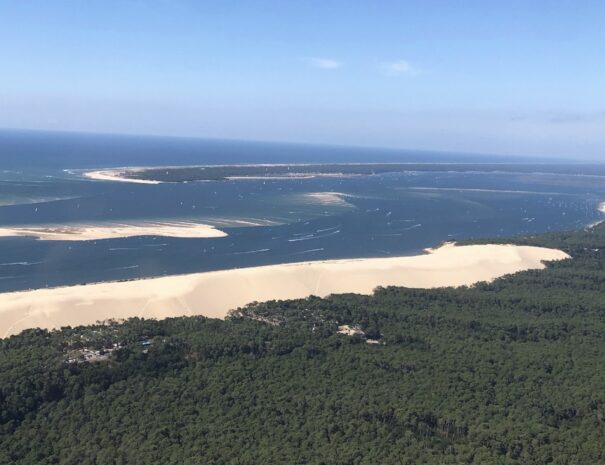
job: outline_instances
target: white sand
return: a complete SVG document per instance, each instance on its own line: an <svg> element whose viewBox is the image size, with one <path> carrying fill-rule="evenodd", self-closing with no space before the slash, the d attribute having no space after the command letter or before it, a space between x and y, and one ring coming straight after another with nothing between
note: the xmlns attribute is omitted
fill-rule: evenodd
<svg viewBox="0 0 605 465"><path fill-rule="evenodd" d="M226 176L225 179L233 181L242 180L286 180L291 179L296 180L307 179L311 179L320 177L325 178L347 178L361 176L357 174L331 173L323 173L319 172L315 173L299 173L293 172L289 173L270 175L252 175L248 176L244 175L238 176ZM264 166L262 165L248 165L251 166ZM281 165L272 165L276 167ZM238 165L230 165L234 167Z"/></svg>
<svg viewBox="0 0 605 465"><path fill-rule="evenodd" d="M163 181L130 178L124 176L125 172L142 171L146 168L122 168L120 169L113 169L99 170L84 172L83 176L90 179L106 181L125 182L143 184L161 184ZM256 176L228 176L224 179L233 181L242 180L282 180L293 179L297 180L304 179L310 179L318 177L351 177L356 175L345 175L342 173L293 173L295 172L281 175L264 176L260 175ZM286 165L240 165L243 166L288 166ZM174 168L181 169L186 167L181 166L177 167L160 167L163 168ZM218 166L241 166L239 165L215 165Z"/></svg>
<svg viewBox="0 0 605 465"><path fill-rule="evenodd" d="M187 222L163 222L159 223L145 222L137 224L106 224L58 226L48 225L0 228L0 237L13 237L17 236L34 237L43 240L79 241L142 236L158 236L188 238L201 238L224 237L228 234L210 225Z"/></svg>
<svg viewBox="0 0 605 465"><path fill-rule="evenodd" d="M450 244L435 250L431 254L408 257L358 259L306 262L183 275L125 282L105 283L59 288L0 294L0 336L6 336L31 327L54 328L94 323L101 320L133 317L158 318L193 315L224 318L230 310L254 301L301 298L311 295L324 296L334 293L354 293L370 294L376 287L393 285L424 288L467 285L527 269L540 269L544 267L543 260L557 260L568 258L567 254L558 250L534 247L506 245L477 245L458 247Z"/></svg>
<svg viewBox="0 0 605 465"><path fill-rule="evenodd" d="M108 181L125 182L143 184L160 184L160 181L128 178L123 176L124 171L120 170L100 170L98 171L92 171L83 173L84 176L91 179L98 180Z"/></svg>

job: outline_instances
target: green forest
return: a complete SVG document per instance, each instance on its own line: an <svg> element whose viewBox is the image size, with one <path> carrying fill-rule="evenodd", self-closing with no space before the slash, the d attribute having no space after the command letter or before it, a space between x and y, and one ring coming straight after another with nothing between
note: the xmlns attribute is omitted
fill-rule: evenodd
<svg viewBox="0 0 605 465"><path fill-rule="evenodd" d="M561 248L574 258L550 264L546 270L524 272L468 288L425 290L390 287L377 289L373 296L347 295L253 304L234 311L226 321L191 316L160 321L135 319L53 331L30 330L0 341L0 464L164 464L324 464L405 465L422 464L605 464L605 223L585 230L516 238L506 242ZM343 324L358 330L353 336L338 333Z"/></svg>

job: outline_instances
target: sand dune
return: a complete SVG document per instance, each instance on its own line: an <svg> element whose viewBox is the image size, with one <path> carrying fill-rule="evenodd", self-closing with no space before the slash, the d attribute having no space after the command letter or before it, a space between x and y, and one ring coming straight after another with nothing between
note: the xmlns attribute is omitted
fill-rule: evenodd
<svg viewBox="0 0 605 465"><path fill-rule="evenodd" d="M188 315L201 315L224 318L230 310L254 301L300 298L311 295L324 296L334 293L351 292L369 294L378 286L393 285L424 288L467 285L523 270L544 268L543 260L560 260L568 257L563 251L534 247L506 245L476 245L459 247L449 244L423 256L319 261L238 269L115 283L108 283L0 294L0 336L7 336L32 327L55 328L68 325L75 326L112 318L119 319L131 317L161 318Z"/></svg>
<svg viewBox="0 0 605 465"><path fill-rule="evenodd" d="M42 240L81 241L142 236L158 236L188 238L200 238L223 237L228 235L210 225L188 222L144 222L136 224L107 224L85 225L71 225L65 226L47 225L20 227L10 227L0 228L0 237L35 237Z"/></svg>

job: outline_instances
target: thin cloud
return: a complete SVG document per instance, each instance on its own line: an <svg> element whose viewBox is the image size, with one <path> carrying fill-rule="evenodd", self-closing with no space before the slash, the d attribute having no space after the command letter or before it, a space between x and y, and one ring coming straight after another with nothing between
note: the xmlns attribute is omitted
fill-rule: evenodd
<svg viewBox="0 0 605 465"><path fill-rule="evenodd" d="M328 58L311 57L304 60L313 67L325 70L335 70L341 68L345 64L342 62L334 59Z"/></svg>
<svg viewBox="0 0 605 465"><path fill-rule="evenodd" d="M414 75L418 73L418 69L414 67L411 63L405 60L399 60L397 61L389 62L385 62L381 64L381 68L384 73L390 76Z"/></svg>

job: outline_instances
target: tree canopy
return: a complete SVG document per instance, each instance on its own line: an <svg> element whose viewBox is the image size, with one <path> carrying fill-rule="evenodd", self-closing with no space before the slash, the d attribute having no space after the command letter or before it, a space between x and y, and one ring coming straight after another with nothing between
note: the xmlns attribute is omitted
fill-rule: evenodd
<svg viewBox="0 0 605 465"><path fill-rule="evenodd" d="M5 464L372 464L605 464L605 224L583 230L512 239L508 242L560 248L570 253L574 259L551 263L546 270L524 272L468 288L424 290L390 287L377 289L373 296L347 295L253 304L235 311L224 321L193 316L159 321L139 319L52 331L30 330L0 341L0 463ZM353 336L338 333L344 324L359 330Z"/></svg>

